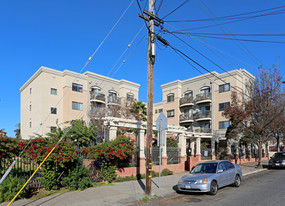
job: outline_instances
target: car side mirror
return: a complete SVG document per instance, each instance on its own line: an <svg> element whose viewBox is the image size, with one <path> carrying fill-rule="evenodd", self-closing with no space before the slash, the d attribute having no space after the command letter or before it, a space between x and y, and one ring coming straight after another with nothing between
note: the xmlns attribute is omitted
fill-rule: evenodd
<svg viewBox="0 0 285 206"><path fill-rule="evenodd" d="M222 173L223 172L222 168L221 170L218 170L218 173Z"/></svg>

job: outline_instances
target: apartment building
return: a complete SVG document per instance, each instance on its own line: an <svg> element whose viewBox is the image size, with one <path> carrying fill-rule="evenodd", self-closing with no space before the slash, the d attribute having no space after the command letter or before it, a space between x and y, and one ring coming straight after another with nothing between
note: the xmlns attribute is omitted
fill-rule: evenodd
<svg viewBox="0 0 285 206"><path fill-rule="evenodd" d="M188 132L192 133L193 139L198 137L203 139L211 140L213 136L219 139L225 139L225 133L227 128L230 124L229 120L222 116L223 111L231 103L231 94L234 90L241 94L246 91L245 85L251 80L254 80L254 76L244 69L239 69L226 72L221 74L214 72L187 79L182 81L178 80L161 85L163 96L163 101L154 104L154 120L156 120L160 112L164 113L168 119L168 125L182 126L186 127Z"/></svg>
<svg viewBox="0 0 285 206"><path fill-rule="evenodd" d="M45 135L56 128L56 121L60 125L67 126L63 123L77 119L82 119L88 122L90 118L90 112L100 108L119 107L123 102L138 99L138 94L140 85L123 79L122 80L118 80L97 74L88 71L82 74L67 70L61 71L45 67L41 67L20 89L21 95L21 135L23 139L27 139L37 134L41 135Z"/></svg>

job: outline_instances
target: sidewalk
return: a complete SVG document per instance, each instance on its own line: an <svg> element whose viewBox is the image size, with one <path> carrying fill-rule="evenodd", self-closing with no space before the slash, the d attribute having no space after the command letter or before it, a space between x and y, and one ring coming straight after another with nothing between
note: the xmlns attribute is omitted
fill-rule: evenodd
<svg viewBox="0 0 285 206"><path fill-rule="evenodd" d="M145 187L145 180L134 180L136 181L131 181L119 183L114 183L114 185L92 188L82 191L74 191L43 198L38 200L21 200L17 201L12 204L14 206L49 206L53 205L58 206L82 206L80 205L89 206L99 205L101 206L114 205L118 206L125 205L131 205L145 197L144 191ZM159 178L153 178L152 191L152 195L161 196L166 196L175 192L175 188L178 181L185 173L181 173L173 175L161 177L161 186L162 187L158 188ZM268 169L259 169L255 168L256 162L240 165L244 177L254 173L261 172ZM266 168L267 164L267 161L262 161L263 164ZM2 203L0 206L8 205L6 203Z"/></svg>

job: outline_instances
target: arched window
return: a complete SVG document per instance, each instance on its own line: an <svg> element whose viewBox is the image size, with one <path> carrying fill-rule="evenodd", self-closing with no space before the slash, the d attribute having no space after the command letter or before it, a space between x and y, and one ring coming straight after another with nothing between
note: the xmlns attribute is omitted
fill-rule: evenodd
<svg viewBox="0 0 285 206"><path fill-rule="evenodd" d="M134 99L134 94L132 93L127 93L127 101L133 101Z"/></svg>
<svg viewBox="0 0 285 206"><path fill-rule="evenodd" d="M167 102L173 102L174 100L174 93L171 93L167 95Z"/></svg>
<svg viewBox="0 0 285 206"><path fill-rule="evenodd" d="M206 94L210 93L210 87L208 86L204 87L203 86L200 90L201 95L202 94Z"/></svg>
<svg viewBox="0 0 285 206"><path fill-rule="evenodd" d="M101 93L101 88L96 86L97 87L92 87L91 90L92 94L96 95L95 96Z"/></svg>
<svg viewBox="0 0 285 206"><path fill-rule="evenodd" d="M189 98L193 97L193 91L189 90L185 92L184 95L185 98Z"/></svg>

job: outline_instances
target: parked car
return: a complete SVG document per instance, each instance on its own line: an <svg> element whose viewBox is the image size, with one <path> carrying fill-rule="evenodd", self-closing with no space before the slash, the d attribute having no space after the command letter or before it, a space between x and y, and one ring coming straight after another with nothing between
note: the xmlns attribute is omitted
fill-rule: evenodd
<svg viewBox="0 0 285 206"><path fill-rule="evenodd" d="M182 177L179 181L177 185L178 191L189 192L207 192L211 195L217 194L219 188L229 185L232 185L236 187L240 187L242 176L242 172L240 167L226 160L220 160L218 161L209 161L198 164L190 173Z"/></svg>
<svg viewBox="0 0 285 206"><path fill-rule="evenodd" d="M274 153L272 157L270 159L268 163L268 168L279 168L284 167L285 169L285 152L276 152L278 153Z"/></svg>

